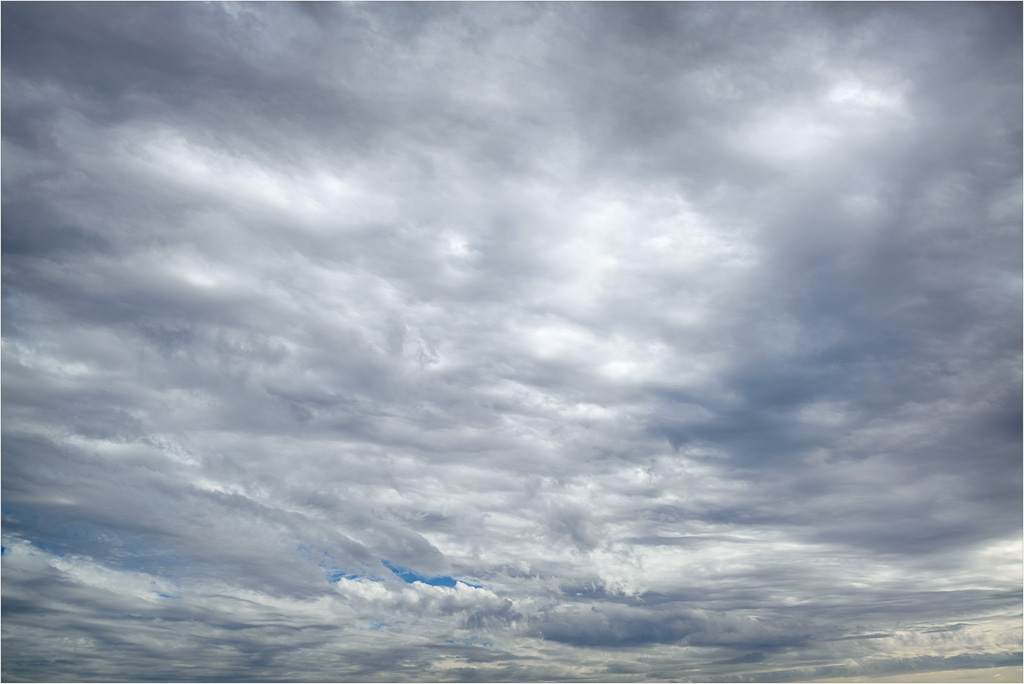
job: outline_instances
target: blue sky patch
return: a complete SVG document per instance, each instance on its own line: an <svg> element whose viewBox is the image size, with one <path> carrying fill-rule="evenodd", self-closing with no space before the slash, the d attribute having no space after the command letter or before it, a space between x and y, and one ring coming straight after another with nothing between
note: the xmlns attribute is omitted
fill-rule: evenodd
<svg viewBox="0 0 1024 684"><path fill-rule="evenodd" d="M474 635L468 639L456 640L445 640L444 643L449 644L458 645L473 646L492 647L494 643L482 641L480 637Z"/></svg>
<svg viewBox="0 0 1024 684"><path fill-rule="evenodd" d="M451 577L442 575L430 577L417 573L414 571L394 564L382 558L382 563L394 574L407 583L421 582L432 586L455 587L457 580ZM469 586L482 587L470 584Z"/></svg>
<svg viewBox="0 0 1024 684"><path fill-rule="evenodd" d="M334 583L339 582L342 578L351 580L360 578L361 576L357 574L349 573L337 568L327 568L323 568L329 582Z"/></svg>
<svg viewBox="0 0 1024 684"><path fill-rule="evenodd" d="M326 550L321 549L317 549L323 558L317 564L324 573L329 583L336 583L343 579L368 579L372 581L382 581L375 577L368 577L364 566L361 572L354 572L338 567L343 564L336 559L333 554ZM305 552L306 557L314 560L314 550L300 543L297 548L300 551Z"/></svg>

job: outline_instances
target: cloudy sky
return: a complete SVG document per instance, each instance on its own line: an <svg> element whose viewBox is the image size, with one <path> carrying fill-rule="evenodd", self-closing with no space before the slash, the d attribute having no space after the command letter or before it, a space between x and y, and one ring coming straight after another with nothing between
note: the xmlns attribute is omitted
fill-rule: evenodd
<svg viewBox="0 0 1024 684"><path fill-rule="evenodd" d="M1021 4L522 4L92 4L2 3L3 262L2 673L5 680L768 681L855 678L1019 677L1021 657L1021 98Z"/></svg>

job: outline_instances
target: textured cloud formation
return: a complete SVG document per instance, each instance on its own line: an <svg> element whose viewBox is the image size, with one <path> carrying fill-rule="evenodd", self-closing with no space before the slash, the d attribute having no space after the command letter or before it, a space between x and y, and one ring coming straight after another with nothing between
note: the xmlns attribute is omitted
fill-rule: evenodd
<svg viewBox="0 0 1024 684"><path fill-rule="evenodd" d="M3 3L3 676L5 680L439 680L770 681L893 676L1021 664L1021 6L1016 3L625 4L34 3Z"/></svg>

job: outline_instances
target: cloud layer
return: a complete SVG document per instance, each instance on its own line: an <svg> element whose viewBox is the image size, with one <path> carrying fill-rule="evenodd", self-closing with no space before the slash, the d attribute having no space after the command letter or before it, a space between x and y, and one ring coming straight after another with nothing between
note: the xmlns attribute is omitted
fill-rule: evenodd
<svg viewBox="0 0 1024 684"><path fill-rule="evenodd" d="M3 678L18 680L403 680L783 681L1019 666L1021 633L1021 9L1017 3L947 4L331 4L3 3Z"/></svg>

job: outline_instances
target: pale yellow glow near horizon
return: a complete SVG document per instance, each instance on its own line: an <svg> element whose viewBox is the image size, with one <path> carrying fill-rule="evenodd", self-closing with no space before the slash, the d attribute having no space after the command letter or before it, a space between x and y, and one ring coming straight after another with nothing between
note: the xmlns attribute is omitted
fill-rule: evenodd
<svg viewBox="0 0 1024 684"><path fill-rule="evenodd" d="M879 677L868 676L817 680L821 682L879 682L948 683L958 682L1017 683L1024 681L1024 665L989 668L912 673Z"/></svg>

